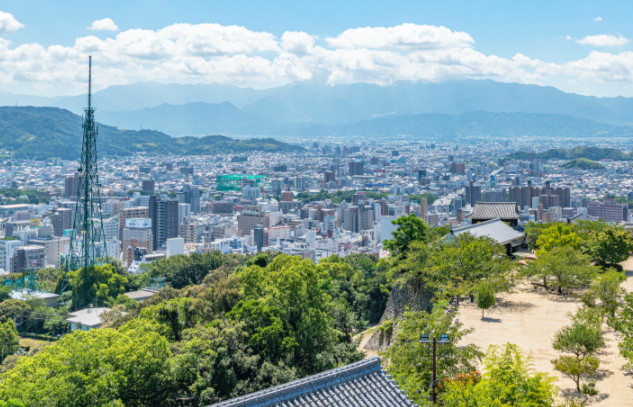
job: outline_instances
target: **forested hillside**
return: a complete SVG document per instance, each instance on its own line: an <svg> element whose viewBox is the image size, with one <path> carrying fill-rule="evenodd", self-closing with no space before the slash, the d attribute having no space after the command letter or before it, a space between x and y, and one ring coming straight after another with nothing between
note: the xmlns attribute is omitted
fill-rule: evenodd
<svg viewBox="0 0 633 407"><path fill-rule="evenodd" d="M0 107L0 149L10 150L15 158L43 159L57 157L65 159L78 159L81 153L82 125L81 117L63 109L42 107ZM301 147L270 139L237 140L222 136L190 137L174 138L160 132L151 130L120 130L111 126L99 125L98 148L100 156L127 156L135 153L144 152L151 154L185 154L189 155L210 154L245 153L255 151L300 151Z"/></svg>

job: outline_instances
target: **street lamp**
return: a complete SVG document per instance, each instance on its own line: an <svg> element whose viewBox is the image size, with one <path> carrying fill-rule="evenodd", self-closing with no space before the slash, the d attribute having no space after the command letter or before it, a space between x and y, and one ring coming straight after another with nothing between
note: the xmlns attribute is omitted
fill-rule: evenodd
<svg viewBox="0 0 633 407"><path fill-rule="evenodd" d="M432 351L432 364L433 368L432 373L432 385L431 383L432 391L432 400L433 404L436 404L437 400L436 388L437 384L436 355L436 348L437 344L446 344L450 343L449 336L448 334L440 334L440 340L438 341L434 335L431 341L428 334L421 334L419 343L426 344L431 343L433 344Z"/></svg>

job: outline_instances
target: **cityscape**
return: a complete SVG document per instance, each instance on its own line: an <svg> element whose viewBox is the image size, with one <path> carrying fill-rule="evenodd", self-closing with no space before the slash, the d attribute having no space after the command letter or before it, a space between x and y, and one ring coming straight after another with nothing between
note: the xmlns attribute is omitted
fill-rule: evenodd
<svg viewBox="0 0 633 407"><path fill-rule="evenodd" d="M194 0L169 1L148 11L142 2L91 4L86 10L29 0L0 10L0 407L131 406L202 407L416 406L471 407L538 406L548 407L633 406L633 92L632 33L626 15L631 5L577 3L570 7L542 2L501 8L461 1L456 5L397 2L392 5L326 2L322 5L247 2L250 7Z"/></svg>

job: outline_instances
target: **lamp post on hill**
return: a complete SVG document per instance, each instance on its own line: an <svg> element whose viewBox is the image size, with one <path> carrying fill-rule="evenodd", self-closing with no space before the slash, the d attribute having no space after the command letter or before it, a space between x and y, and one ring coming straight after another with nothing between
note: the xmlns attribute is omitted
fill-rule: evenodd
<svg viewBox="0 0 633 407"><path fill-rule="evenodd" d="M437 344L446 344L450 343L449 335L445 334L440 335L440 340L438 341L434 335L431 341L428 334L421 334L419 343L426 344L432 343L432 381L431 385L432 391L432 400L433 404L437 404L437 398L436 389L437 383L436 350Z"/></svg>

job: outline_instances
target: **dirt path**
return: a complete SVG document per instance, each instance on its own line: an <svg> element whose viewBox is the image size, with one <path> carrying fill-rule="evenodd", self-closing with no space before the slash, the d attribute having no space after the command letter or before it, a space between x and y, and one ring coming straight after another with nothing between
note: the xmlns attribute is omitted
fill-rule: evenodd
<svg viewBox="0 0 633 407"><path fill-rule="evenodd" d="M371 327L373 328L368 329L357 335L354 339L357 339L358 336L362 335L362 339L357 349L365 353L366 357L378 356L378 354L374 351L367 349L364 348L367 343L370 339L372 335L373 332L375 331L376 327Z"/></svg>
<svg viewBox="0 0 633 407"><path fill-rule="evenodd" d="M550 361L559 355L550 345L556 331L562 326L570 324L568 314L576 311L580 303L573 299L547 293L543 290L534 290L527 286L518 292L506 296L486 314L486 318L481 320L481 311L473 304L465 302L461 304L458 316L465 328L475 328L474 332L464 338L463 343L474 343L485 351L491 344L502 345L509 342L519 345L525 353L531 353L536 370L546 372L559 378L558 385L563 392L574 391L575 385L572 381L553 369ZM601 361L597 386L600 392L588 405L595 406L633 406L633 376L620 369L627 362L619 353L615 333L605 325L605 347L598 356ZM629 291L633 291L633 278L629 278L622 286ZM633 258L622 264L626 270L633 270ZM633 277L633 271L626 274Z"/></svg>

